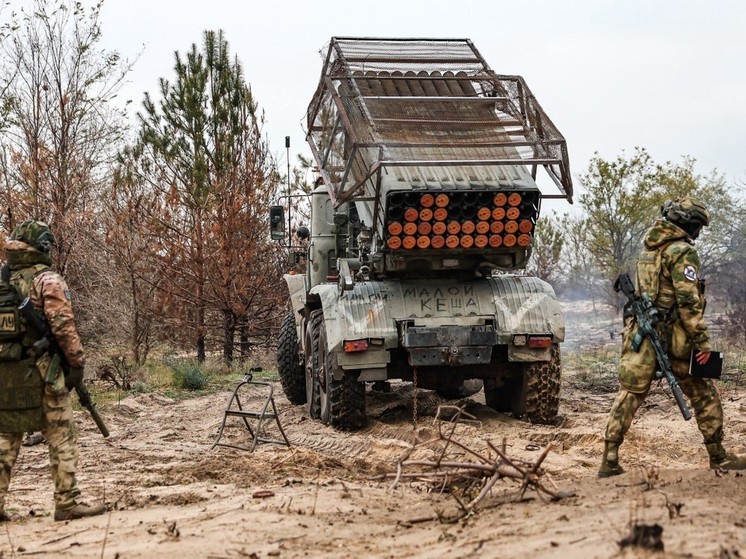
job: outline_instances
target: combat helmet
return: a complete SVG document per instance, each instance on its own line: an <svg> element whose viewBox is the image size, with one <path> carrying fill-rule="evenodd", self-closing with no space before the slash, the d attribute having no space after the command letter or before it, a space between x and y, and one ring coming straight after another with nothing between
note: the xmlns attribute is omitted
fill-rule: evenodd
<svg viewBox="0 0 746 559"><path fill-rule="evenodd" d="M14 229L9 238L11 240L16 240L24 242L45 254L49 254L52 246L56 243L56 239L50 228L46 223L36 220L26 220Z"/></svg>
<svg viewBox="0 0 746 559"><path fill-rule="evenodd" d="M674 200L670 200L664 203L661 209L662 216L682 229L693 239L697 238L703 226L709 226L710 220L710 215L708 210L704 203L696 198L687 196Z"/></svg>

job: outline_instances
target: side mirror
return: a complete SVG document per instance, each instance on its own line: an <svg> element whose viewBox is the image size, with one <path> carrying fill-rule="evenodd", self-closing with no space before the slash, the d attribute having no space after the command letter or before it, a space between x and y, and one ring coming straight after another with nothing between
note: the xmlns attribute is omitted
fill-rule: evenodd
<svg viewBox="0 0 746 559"><path fill-rule="evenodd" d="M270 209L269 221L270 231L270 236L272 240L277 240L281 241L285 239L285 231L284 206L271 206Z"/></svg>

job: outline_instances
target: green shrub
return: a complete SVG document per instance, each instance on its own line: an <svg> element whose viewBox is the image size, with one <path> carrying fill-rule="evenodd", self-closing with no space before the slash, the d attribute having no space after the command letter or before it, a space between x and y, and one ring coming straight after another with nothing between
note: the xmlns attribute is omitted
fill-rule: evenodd
<svg viewBox="0 0 746 559"><path fill-rule="evenodd" d="M158 359L150 359L141 367L143 380L153 390L161 390L170 388L174 386L174 374L173 369L170 364L174 359L169 357Z"/></svg>
<svg viewBox="0 0 746 559"><path fill-rule="evenodd" d="M167 359L165 363L172 371L174 387L195 391L205 389L209 379L200 364L190 360Z"/></svg>
<svg viewBox="0 0 746 559"><path fill-rule="evenodd" d="M131 390L132 394L142 394L154 391L153 390L153 387L145 382L141 381L136 381L132 383Z"/></svg>

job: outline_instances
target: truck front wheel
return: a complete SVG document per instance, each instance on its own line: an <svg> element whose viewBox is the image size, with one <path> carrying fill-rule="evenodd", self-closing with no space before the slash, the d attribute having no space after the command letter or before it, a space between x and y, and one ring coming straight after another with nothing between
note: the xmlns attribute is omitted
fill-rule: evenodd
<svg viewBox="0 0 746 559"><path fill-rule="evenodd" d="M280 381L286 397L292 404L297 405L306 403L307 395L304 375L303 364L300 358L298 340L294 316L292 312L283 321L280 328L277 353L277 362Z"/></svg>
<svg viewBox="0 0 746 559"><path fill-rule="evenodd" d="M339 381L334 378L337 368L334 357L329 351L326 331L323 317L318 324L318 335L319 367L317 374L319 393L319 406L320 418L326 424L338 429L351 431L361 429L366 424L365 399L365 384L357 380L357 372L342 371L342 377Z"/></svg>

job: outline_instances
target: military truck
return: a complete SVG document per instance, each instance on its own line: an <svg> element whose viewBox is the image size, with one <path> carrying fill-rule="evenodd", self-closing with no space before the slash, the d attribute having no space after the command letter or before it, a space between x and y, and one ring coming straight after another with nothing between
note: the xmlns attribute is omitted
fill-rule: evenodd
<svg viewBox="0 0 746 559"><path fill-rule="evenodd" d="M487 405L533 422L551 422L558 413L561 366L559 344L564 340L564 322L552 287L542 280L520 273L530 258L542 200L549 198L573 199L566 143L520 76L495 74L469 39L393 39L332 37L318 86L307 111L307 138L321 179L310 197L310 234L303 228L305 272L285 275L292 309L280 328L278 358L280 381L290 402L307 405L311 416L340 429L357 430L365 424L366 384L384 388L391 379L410 381L448 397L463 396L483 388ZM273 208L272 232L280 239L284 235L282 206ZM536 181L539 170L555 194L543 192Z"/></svg>

